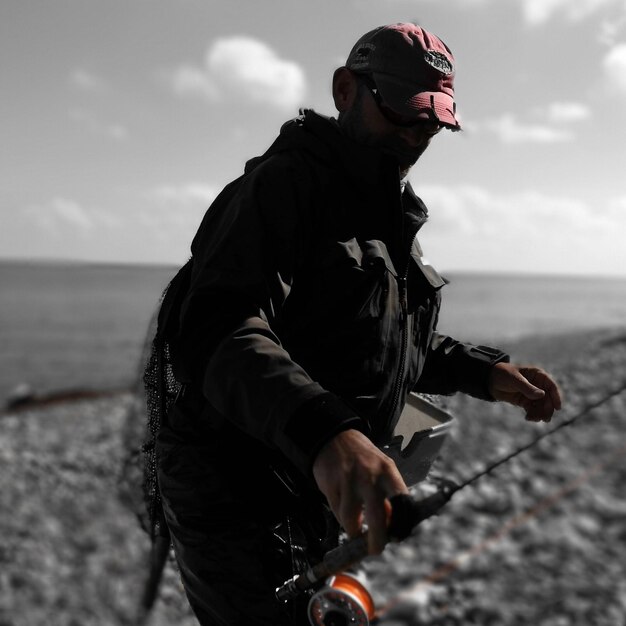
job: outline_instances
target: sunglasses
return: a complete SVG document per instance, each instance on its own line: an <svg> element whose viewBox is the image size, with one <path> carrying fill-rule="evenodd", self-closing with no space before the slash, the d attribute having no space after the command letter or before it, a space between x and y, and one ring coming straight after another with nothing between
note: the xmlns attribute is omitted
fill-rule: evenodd
<svg viewBox="0 0 626 626"><path fill-rule="evenodd" d="M424 109L435 119L417 119L398 113L385 104L373 79L369 75L361 74L357 77L371 93L378 108L383 117L393 125L405 128L418 128L427 135L434 136L447 126L443 124L436 118L435 112L430 109Z"/></svg>

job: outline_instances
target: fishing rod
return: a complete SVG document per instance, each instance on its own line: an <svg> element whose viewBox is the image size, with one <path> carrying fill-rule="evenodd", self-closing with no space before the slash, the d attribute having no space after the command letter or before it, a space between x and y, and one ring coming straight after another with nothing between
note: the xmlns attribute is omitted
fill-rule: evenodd
<svg viewBox="0 0 626 626"><path fill-rule="evenodd" d="M538 435L528 443L518 448L509 454L488 464L484 469L459 484L455 490L456 492L472 484L479 479L526 451L536 446L539 442L555 433L565 427L573 424L579 419L607 402L611 399L626 391L626 380L621 385L612 390L595 402L588 403L573 416L560 422L558 425Z"/></svg>
<svg viewBox="0 0 626 626"><path fill-rule="evenodd" d="M354 539L349 540L325 554L320 562L290 579L275 591L278 601L286 602L304 593L313 594L308 605L309 622L313 626L369 626L375 614L374 603L365 585L356 574L345 570L356 567L368 554L367 534L363 533ZM389 542L400 542L410 536L416 527L424 521L438 514L454 495L536 445L545 438L570 425L615 397L626 391L626 380L623 383L594 402L588 403L574 415L536 437L528 443L508 454L489 463L481 470L459 484L447 479L437 479L437 492L419 500L409 494L400 494L390 498L391 514L387 533Z"/></svg>

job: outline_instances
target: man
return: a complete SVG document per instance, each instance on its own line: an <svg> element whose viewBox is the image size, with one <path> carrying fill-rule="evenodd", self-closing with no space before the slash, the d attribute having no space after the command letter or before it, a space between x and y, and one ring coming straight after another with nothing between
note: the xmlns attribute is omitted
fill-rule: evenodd
<svg viewBox="0 0 626 626"><path fill-rule="evenodd" d="M159 479L164 511L190 603L202 625L305 624L300 606L282 606L275 600L274 589L336 542L337 522L353 537L367 524L369 552L378 554L385 545L388 498L408 490L395 465L378 447L388 438L411 390L443 395L461 391L486 400L503 400L524 408L528 420L548 421L561 404L557 386L543 370L509 365L507 355L496 349L461 343L435 331L443 280L423 259L416 235L428 216L426 208L404 179L439 131L459 130L453 97L454 57L443 41L414 24L398 24L375 29L361 38L332 79L337 121L309 111L283 127L278 138L265 154L248 162L244 175L225 188L205 216L193 243L187 287L172 305L167 334L175 375L184 386L158 437Z"/></svg>

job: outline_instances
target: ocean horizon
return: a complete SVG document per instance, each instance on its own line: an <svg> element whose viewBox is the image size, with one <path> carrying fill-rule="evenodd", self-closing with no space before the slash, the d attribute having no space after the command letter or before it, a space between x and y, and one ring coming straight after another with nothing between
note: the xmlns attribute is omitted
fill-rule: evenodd
<svg viewBox="0 0 626 626"><path fill-rule="evenodd" d="M164 289L177 270L176 266L101 263L70 261L4 261L0 262L0 292L3 300L0 315L0 400L4 399L20 385L27 385L37 394L60 390L126 388L136 380L147 327ZM450 283L444 287L444 302L439 321L439 330L465 341L497 345L530 336L626 326L626 277L610 277L485 273L449 271L443 274Z"/></svg>

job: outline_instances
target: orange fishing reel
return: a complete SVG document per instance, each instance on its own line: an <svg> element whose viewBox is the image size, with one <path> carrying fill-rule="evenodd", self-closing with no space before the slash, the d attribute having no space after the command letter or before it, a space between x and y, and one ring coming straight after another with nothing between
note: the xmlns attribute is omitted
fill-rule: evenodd
<svg viewBox="0 0 626 626"><path fill-rule="evenodd" d="M364 583L352 574L343 572L330 577L326 580L325 585L312 596L308 606L308 616L311 626L368 626L373 618L375 613L374 602Z"/></svg>
<svg viewBox="0 0 626 626"><path fill-rule="evenodd" d="M354 574L346 573L368 555L367 533L355 537L324 554L322 560L303 572L286 581L276 589L276 597L279 602L287 602L304 593L313 593L308 606L309 621L312 626L368 626L374 617L374 603L364 584ZM408 494L400 494L390 498L392 513L388 529L388 535L391 541L400 541L409 536L413 528L439 511L458 488L450 483L435 493L421 500L415 500Z"/></svg>

